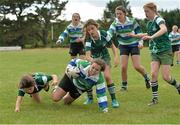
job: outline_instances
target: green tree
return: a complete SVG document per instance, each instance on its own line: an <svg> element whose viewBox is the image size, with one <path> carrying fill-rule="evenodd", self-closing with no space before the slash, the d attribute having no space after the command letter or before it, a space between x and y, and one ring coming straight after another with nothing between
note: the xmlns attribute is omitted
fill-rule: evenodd
<svg viewBox="0 0 180 125"><path fill-rule="evenodd" d="M36 3L38 5L35 6L36 8L35 12L37 13L39 21L38 20L38 24L40 27L38 33L37 31L37 36L42 40L44 45L47 45L48 39L48 33L50 30L52 23L51 25L51 20L56 20L59 15L60 17L62 10L66 9L65 8L65 4L66 5L68 1L64 1L60 3L59 0L40 0L36 1Z"/></svg>
<svg viewBox="0 0 180 125"><path fill-rule="evenodd" d="M176 26L180 27L180 9L176 8L178 9L171 10L169 11L165 10L161 10L160 13L160 15L164 18L166 22L166 26L167 26L169 33L172 29L173 24L174 25L178 25Z"/></svg>
<svg viewBox="0 0 180 125"><path fill-rule="evenodd" d="M33 1L23 0L2 0L0 3L0 14L3 14L2 19L0 23L1 32L3 35L3 40L5 40L7 45L22 45L23 47L25 37L27 33L25 32L27 28L26 21L25 22L25 17L29 15L24 13L23 13L25 9L31 6L32 2ZM16 20L13 20L9 19L8 14L14 15L16 18Z"/></svg>
<svg viewBox="0 0 180 125"><path fill-rule="evenodd" d="M0 3L0 15L2 15L0 25L0 31L3 35L3 39L7 45L21 45L23 48L25 44L25 41L27 41L32 37L37 40L41 40L44 45L46 46L48 42L48 32L50 28L51 24L50 20L55 20L60 14L61 16L61 11L65 9L65 6L68 1L52 0L5 0L1 0ZM14 20L10 19L9 20L8 14L15 16Z"/></svg>

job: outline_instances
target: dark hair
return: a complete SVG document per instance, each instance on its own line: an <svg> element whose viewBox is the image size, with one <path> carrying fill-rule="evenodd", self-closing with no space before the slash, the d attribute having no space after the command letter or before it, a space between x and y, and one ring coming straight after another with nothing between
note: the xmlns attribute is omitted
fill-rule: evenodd
<svg viewBox="0 0 180 125"><path fill-rule="evenodd" d="M97 64L101 67L101 71L104 71L106 67L106 64L104 60L97 58L98 59L93 59L92 63L96 63Z"/></svg>
<svg viewBox="0 0 180 125"><path fill-rule="evenodd" d="M126 9L122 6L117 6L115 10L121 10L126 16L127 14Z"/></svg>
<svg viewBox="0 0 180 125"><path fill-rule="evenodd" d="M32 76L33 75L26 75L22 77L20 81L19 86L20 89L27 88L31 87L35 85L35 81Z"/></svg>

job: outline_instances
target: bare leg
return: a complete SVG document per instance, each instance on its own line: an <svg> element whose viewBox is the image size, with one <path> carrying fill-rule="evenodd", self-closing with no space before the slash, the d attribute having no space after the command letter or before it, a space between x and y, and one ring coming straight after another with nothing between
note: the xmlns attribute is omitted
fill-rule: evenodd
<svg viewBox="0 0 180 125"><path fill-rule="evenodd" d="M63 97L64 103L65 104L71 104L75 99L70 96L69 92Z"/></svg>
<svg viewBox="0 0 180 125"><path fill-rule="evenodd" d="M138 71L143 77L146 73L144 68L140 63L140 56L138 55L134 55L130 58L132 58L133 65L137 72Z"/></svg>
<svg viewBox="0 0 180 125"><path fill-rule="evenodd" d="M52 97L53 101L57 102L61 100L66 94L67 92L62 89L63 88L57 87L59 88L56 88L52 94Z"/></svg>

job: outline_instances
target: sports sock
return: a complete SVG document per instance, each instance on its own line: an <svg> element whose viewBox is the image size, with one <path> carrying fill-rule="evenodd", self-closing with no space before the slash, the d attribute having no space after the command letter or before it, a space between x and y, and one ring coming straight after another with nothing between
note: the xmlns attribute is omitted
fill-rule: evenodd
<svg viewBox="0 0 180 125"><path fill-rule="evenodd" d="M177 89L179 86L179 85L175 79L171 78L171 79L168 83L176 87Z"/></svg>
<svg viewBox="0 0 180 125"><path fill-rule="evenodd" d="M88 99L93 99L93 90L91 89L92 90L88 90L87 93Z"/></svg>
<svg viewBox="0 0 180 125"><path fill-rule="evenodd" d="M108 90L112 100L115 99L116 99L115 92L115 86L113 82L112 84L108 85L107 86Z"/></svg>
<svg viewBox="0 0 180 125"><path fill-rule="evenodd" d="M152 90L152 94L153 98L156 98L157 100L158 96L158 82L156 80L155 82L151 82Z"/></svg>

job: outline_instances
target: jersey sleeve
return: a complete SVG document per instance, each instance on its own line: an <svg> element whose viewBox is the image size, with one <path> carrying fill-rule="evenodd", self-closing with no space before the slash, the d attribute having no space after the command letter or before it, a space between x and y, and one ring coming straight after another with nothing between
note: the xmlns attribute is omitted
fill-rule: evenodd
<svg viewBox="0 0 180 125"><path fill-rule="evenodd" d="M107 32L107 34L110 39L115 35L116 31L116 27L115 20L110 26L110 27Z"/></svg>
<svg viewBox="0 0 180 125"><path fill-rule="evenodd" d="M85 51L91 51L91 42L89 38L85 43Z"/></svg>
<svg viewBox="0 0 180 125"><path fill-rule="evenodd" d="M46 84L53 79L52 76L44 73L35 73L34 76L35 81L39 83L43 83L44 86Z"/></svg>
<svg viewBox="0 0 180 125"><path fill-rule="evenodd" d="M25 94L26 93L22 90L24 89L19 89L18 92L18 96L24 96Z"/></svg>
<svg viewBox="0 0 180 125"><path fill-rule="evenodd" d="M159 17L155 20L158 25L165 24L165 20L161 17Z"/></svg>
<svg viewBox="0 0 180 125"><path fill-rule="evenodd" d="M100 75L98 82L96 86L96 93L99 106L102 111L104 109L107 108L107 101L106 90L106 86L103 75L102 74L101 72Z"/></svg>
<svg viewBox="0 0 180 125"><path fill-rule="evenodd" d="M136 20L134 18L133 20L133 26L135 27L133 27L135 34L143 33L142 32L140 26Z"/></svg>
<svg viewBox="0 0 180 125"><path fill-rule="evenodd" d="M174 41L173 38L172 33L170 31L168 38L169 36L170 41L173 42Z"/></svg>
<svg viewBox="0 0 180 125"><path fill-rule="evenodd" d="M64 41L64 39L68 36L69 32L68 31L68 27L60 34L59 39L63 41Z"/></svg>
<svg viewBox="0 0 180 125"><path fill-rule="evenodd" d="M107 34L109 33L103 30L100 31L102 37L104 37L104 39L106 42L106 46L108 46L108 47L112 45L112 41L110 36Z"/></svg>

